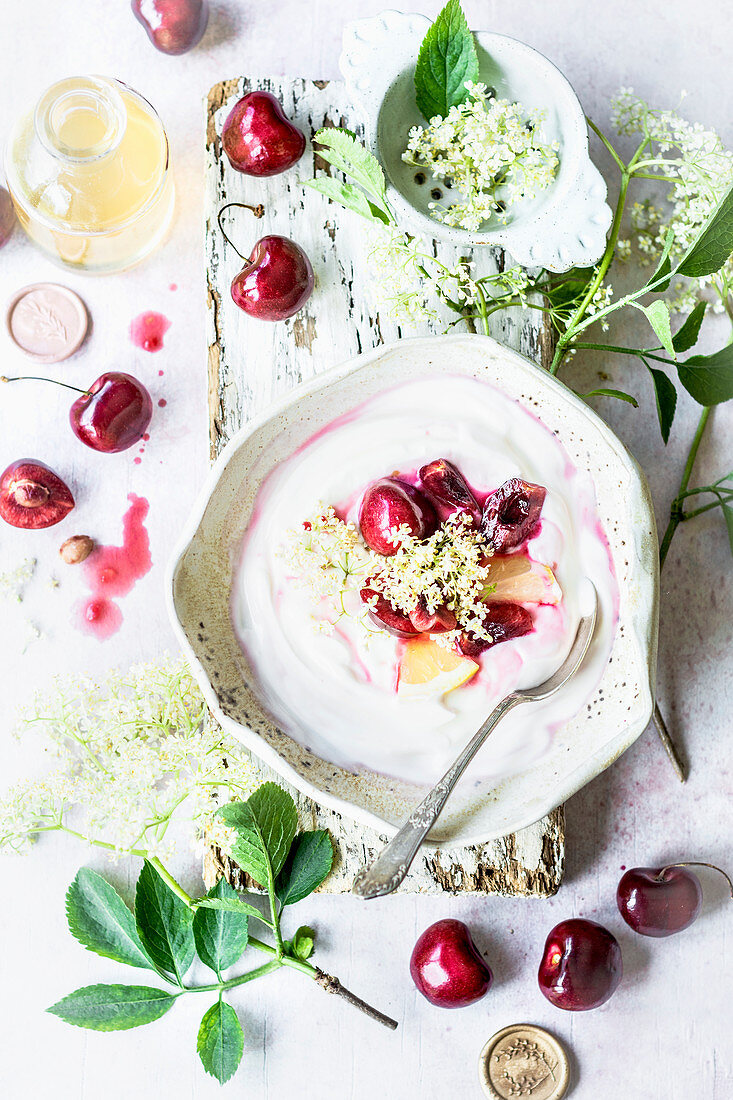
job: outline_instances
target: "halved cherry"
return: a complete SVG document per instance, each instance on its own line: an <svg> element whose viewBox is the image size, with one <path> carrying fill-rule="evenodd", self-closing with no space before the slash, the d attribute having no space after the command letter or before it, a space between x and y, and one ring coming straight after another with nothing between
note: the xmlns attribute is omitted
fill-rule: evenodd
<svg viewBox="0 0 733 1100"><path fill-rule="evenodd" d="M459 647L464 655L474 658L486 650L502 642L528 634L533 630L533 620L531 614L519 604L508 602L503 602L491 606L489 615L482 621L492 640L480 638L470 631L463 632L459 641Z"/></svg>
<svg viewBox="0 0 733 1100"><path fill-rule="evenodd" d="M468 513L478 527L481 521L481 509L465 478L459 469L446 458L434 460L421 468L419 474L423 489L434 500L450 508Z"/></svg>
<svg viewBox="0 0 733 1100"><path fill-rule="evenodd" d="M8 466L0 478L0 517L14 527L28 529L43 529L59 523L73 508L75 503L72 493L60 477L43 463L33 459L27 459L14 462Z"/></svg>
<svg viewBox="0 0 733 1100"><path fill-rule="evenodd" d="M505 482L485 500L482 524L483 532L495 551L502 553L514 550L533 535L538 524L546 495L546 488L513 477Z"/></svg>
<svg viewBox="0 0 733 1100"><path fill-rule="evenodd" d="M371 605L369 611L369 616L375 624L394 636L401 638L407 638L418 635L422 632L414 626L407 615L395 609L383 595L367 585L361 589L360 595L363 602Z"/></svg>

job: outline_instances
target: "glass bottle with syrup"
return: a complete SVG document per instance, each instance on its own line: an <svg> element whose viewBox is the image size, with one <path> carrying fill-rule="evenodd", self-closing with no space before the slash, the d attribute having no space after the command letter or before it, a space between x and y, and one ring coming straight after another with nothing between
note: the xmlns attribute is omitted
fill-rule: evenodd
<svg viewBox="0 0 733 1100"><path fill-rule="evenodd" d="M147 101L118 80L95 76L65 78L48 89L31 112L19 120L13 129L7 149L5 166L8 186L19 221L33 241L56 261L79 272L102 273L124 270L147 256L163 239L173 214L174 192L166 134L156 113Z"/></svg>

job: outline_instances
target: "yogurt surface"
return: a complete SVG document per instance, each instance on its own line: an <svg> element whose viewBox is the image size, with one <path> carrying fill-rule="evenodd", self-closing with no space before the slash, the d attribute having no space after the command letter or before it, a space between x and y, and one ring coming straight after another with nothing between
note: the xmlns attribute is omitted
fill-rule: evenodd
<svg viewBox="0 0 733 1100"><path fill-rule="evenodd" d="M543 754L556 730L584 706L600 680L612 646L619 597L607 544L596 510L592 477L574 467L557 437L529 412L489 384L459 376L428 377L390 388L317 433L263 482L246 535L232 591L231 612L237 635L254 673L263 705L290 736L320 757L355 771L365 768L419 782L434 782L440 777L497 703L514 689L538 685L555 671L569 651L582 611L588 608L588 577L598 592L600 611L598 628L584 665L569 684L550 700L519 706L504 718L472 763L468 773L499 778L520 771ZM512 476L547 487L540 526L525 548L531 558L551 566L562 591L560 604L533 606L534 631L495 646L477 658L481 668L469 682L444 695L423 699L403 698L396 689L402 642L384 631L367 632L361 622L358 593L349 593L345 611L330 634L319 632L315 619L328 613L314 606L312 593L302 586L287 552L288 534L325 506L334 505L341 516L356 523L360 498L369 483L394 471L412 471L439 457L453 461L474 487L489 493Z"/></svg>

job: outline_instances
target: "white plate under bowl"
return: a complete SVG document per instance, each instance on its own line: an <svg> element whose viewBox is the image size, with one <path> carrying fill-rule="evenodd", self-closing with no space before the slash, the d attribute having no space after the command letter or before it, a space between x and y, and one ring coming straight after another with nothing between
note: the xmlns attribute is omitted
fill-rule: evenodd
<svg viewBox="0 0 733 1100"><path fill-rule="evenodd" d="M431 844L473 844L511 833L538 820L606 768L638 737L652 717L658 614L657 538L649 489L636 463L605 423L567 387L517 353L485 336L455 335L406 340L368 352L300 387L236 434L220 456L189 519L167 574L167 599L173 625L209 705L223 727L291 783L320 804L390 835L428 788L366 770L355 774L314 756L278 728L259 704L251 673L232 626L229 607L234 569L260 484L273 468L330 422L385 388L429 374L463 375L485 380L527 408L558 436L575 466L590 473L596 485L598 511L610 546L619 589L619 621L609 662L592 701L556 734L546 754L529 768L498 783L487 780L459 785L430 837Z"/></svg>

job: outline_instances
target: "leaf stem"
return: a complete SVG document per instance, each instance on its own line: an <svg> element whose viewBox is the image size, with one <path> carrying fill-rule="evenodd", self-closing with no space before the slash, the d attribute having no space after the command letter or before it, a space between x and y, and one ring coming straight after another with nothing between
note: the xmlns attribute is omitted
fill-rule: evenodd
<svg viewBox="0 0 733 1100"><path fill-rule="evenodd" d="M194 900L180 885L167 870L158 857L154 856L147 856L148 861L153 867L172 892L190 908L194 908L193 902Z"/></svg>
<svg viewBox="0 0 733 1100"><path fill-rule="evenodd" d="M661 542L659 556L661 570L666 559L672 539L677 528L683 520L682 501L682 496L687 490L697 455L705 430L711 410L710 407L704 407L701 414L691 445L684 468L678 492L670 505L670 517Z"/></svg>

